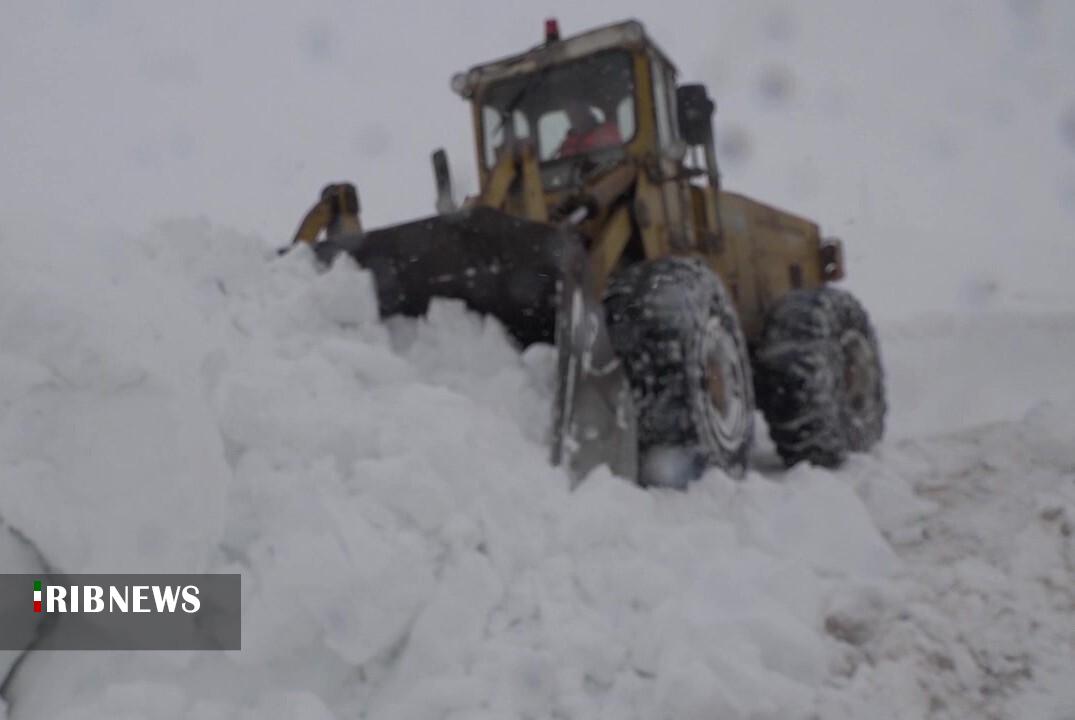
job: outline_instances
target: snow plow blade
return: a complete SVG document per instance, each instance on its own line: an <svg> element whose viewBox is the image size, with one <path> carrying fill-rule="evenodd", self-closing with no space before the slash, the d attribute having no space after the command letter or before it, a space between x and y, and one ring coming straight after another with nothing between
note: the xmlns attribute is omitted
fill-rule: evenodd
<svg viewBox="0 0 1075 720"><path fill-rule="evenodd" d="M606 463L617 475L636 478L637 442L628 381L606 333L603 307L594 290L581 237L571 229L522 219L488 208L476 207L320 243L315 249L325 261L343 250L374 275L381 317L423 315L434 297L461 299L473 311L496 317L523 347L536 342L556 343L558 351L558 373L551 444L551 461L568 469L576 482L595 467Z"/></svg>

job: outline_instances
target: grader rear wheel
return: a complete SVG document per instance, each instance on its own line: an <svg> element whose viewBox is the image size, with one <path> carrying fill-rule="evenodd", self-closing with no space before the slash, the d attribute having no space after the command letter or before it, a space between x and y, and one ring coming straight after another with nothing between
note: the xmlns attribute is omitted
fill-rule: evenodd
<svg viewBox="0 0 1075 720"><path fill-rule="evenodd" d="M879 344L865 310L850 293L830 287L792 292L780 300L768 314L756 356L755 370L758 401L770 427L770 433L781 457L789 465L803 460L829 467L839 466L850 452L867 450L882 437L886 407Z"/></svg>

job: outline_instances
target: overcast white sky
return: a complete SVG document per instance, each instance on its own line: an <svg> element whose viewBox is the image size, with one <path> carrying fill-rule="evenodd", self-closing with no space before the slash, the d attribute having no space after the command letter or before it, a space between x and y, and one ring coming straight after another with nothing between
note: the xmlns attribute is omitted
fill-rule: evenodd
<svg viewBox="0 0 1075 720"><path fill-rule="evenodd" d="M694 2L336 2L68 2L13 2L6 6L0 36L0 242L24 241L41 232L70 232L72 242L89 242L96 231L139 232L164 217L197 216L282 244L325 182L349 178L358 184L368 227L432 212L433 192L428 152L446 146L461 188L474 189L467 108L447 87L452 72L538 43L545 16L557 15L564 33L635 16L679 64L682 79L707 82L718 103L718 133L727 186L809 215L848 244L852 286L883 314L989 306L1075 307L1069 274L1075 262L1075 6L1063 0L857 1L793 2L789 0Z"/></svg>

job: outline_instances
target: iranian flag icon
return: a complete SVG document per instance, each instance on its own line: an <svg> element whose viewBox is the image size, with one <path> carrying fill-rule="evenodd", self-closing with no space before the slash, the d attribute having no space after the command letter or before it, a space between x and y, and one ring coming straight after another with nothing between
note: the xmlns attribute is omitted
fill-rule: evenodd
<svg viewBox="0 0 1075 720"><path fill-rule="evenodd" d="M34 613L42 613L42 584L40 580L34 580Z"/></svg>

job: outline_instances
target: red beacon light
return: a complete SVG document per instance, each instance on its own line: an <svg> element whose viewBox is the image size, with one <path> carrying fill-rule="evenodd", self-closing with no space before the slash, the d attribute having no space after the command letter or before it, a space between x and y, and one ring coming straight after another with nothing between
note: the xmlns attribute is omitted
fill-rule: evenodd
<svg viewBox="0 0 1075 720"><path fill-rule="evenodd" d="M553 18L545 19L545 42L548 43L559 41L560 37L560 33L557 19Z"/></svg>

